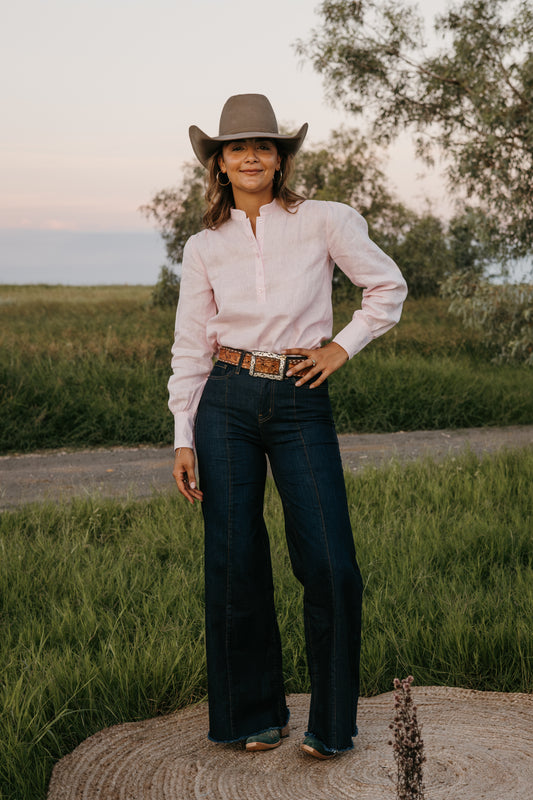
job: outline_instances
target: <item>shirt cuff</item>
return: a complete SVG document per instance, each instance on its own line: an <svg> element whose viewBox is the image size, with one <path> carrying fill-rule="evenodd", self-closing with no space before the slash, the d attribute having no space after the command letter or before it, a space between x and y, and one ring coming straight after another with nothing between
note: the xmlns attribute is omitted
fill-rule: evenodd
<svg viewBox="0 0 533 800"><path fill-rule="evenodd" d="M174 431L174 449L176 450L181 447L185 447L194 449L194 420L195 416L185 412L177 412L174 418L175 422Z"/></svg>
<svg viewBox="0 0 533 800"><path fill-rule="evenodd" d="M356 317L337 334L332 340L342 347L347 352L350 359L367 345L375 337L364 318L356 315Z"/></svg>

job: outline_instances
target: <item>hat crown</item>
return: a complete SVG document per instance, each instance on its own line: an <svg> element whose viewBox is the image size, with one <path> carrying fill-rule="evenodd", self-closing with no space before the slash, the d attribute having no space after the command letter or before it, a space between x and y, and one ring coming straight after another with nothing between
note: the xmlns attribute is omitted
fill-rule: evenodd
<svg viewBox="0 0 533 800"><path fill-rule="evenodd" d="M219 136L239 135L248 132L257 132L278 134L278 126L275 114L271 104L266 96L259 94L243 94L231 96L226 102L221 113L219 128Z"/></svg>

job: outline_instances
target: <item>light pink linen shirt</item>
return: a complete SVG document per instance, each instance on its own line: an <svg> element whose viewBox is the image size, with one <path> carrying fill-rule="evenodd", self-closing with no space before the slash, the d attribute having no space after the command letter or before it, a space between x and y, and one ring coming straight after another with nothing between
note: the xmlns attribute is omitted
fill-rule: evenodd
<svg viewBox="0 0 533 800"><path fill-rule="evenodd" d="M259 350L279 353L288 348L317 348L332 335L332 312L331 291L333 270L335 262L354 284L364 288L361 308L356 310L351 321L335 336L334 341L343 347L351 358L373 339L389 330L399 319L407 288L398 267L368 236L366 222L352 207L334 202L305 200L293 213L286 212L275 200L259 210L255 237L250 222L243 211L232 209L231 218L216 230L204 230L188 239L184 250L180 291L172 353L172 375L169 381L169 407L175 418L175 447L193 447L195 415L204 386L212 366L212 359L222 345L245 350Z"/></svg>

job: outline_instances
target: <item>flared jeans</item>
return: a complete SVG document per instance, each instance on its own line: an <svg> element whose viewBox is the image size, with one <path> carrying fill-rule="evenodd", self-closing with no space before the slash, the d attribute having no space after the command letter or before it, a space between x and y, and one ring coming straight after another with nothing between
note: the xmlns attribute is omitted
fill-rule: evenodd
<svg viewBox="0 0 533 800"><path fill-rule="evenodd" d="M268 459L283 506L287 544L294 574L303 586L306 649L311 688L308 732L318 737L331 752L352 748L358 700L362 583L354 548L342 468L326 383L312 390L307 384L297 388L295 376L281 381L252 376L237 366L216 362L204 388L197 415L195 433L200 485L204 493L206 629L210 739L229 743L287 723L289 714L284 691L280 637L274 606L274 593L269 541L262 512Z"/></svg>

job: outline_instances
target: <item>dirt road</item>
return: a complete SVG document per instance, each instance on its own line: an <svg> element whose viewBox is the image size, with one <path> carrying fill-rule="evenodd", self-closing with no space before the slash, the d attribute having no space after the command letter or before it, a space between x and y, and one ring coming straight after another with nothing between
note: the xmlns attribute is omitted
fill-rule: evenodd
<svg viewBox="0 0 533 800"><path fill-rule="evenodd" d="M155 493L174 489L172 474L173 454L171 448L143 447L133 448L117 448L74 451L44 451L30 454L0 456L0 510L10 509L29 502L48 500L62 500L77 496L81 497L97 493L104 497L148 497ZM498 428L475 428L471 429L405 432L386 434L350 434L340 436L341 454L346 468L356 471L370 464L382 464L393 458L404 461L426 456L438 459L459 453L467 448L480 455L500 449L533 446L533 425Z"/></svg>

